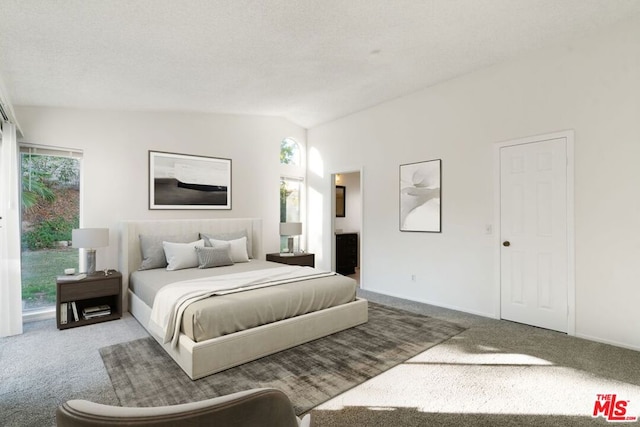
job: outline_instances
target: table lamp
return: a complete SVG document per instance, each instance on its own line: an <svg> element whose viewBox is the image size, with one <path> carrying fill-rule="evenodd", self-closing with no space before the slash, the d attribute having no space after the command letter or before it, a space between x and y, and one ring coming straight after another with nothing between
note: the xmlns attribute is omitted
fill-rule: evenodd
<svg viewBox="0 0 640 427"><path fill-rule="evenodd" d="M105 228L81 228L81 229L72 229L72 248L78 248L85 249L85 266L87 275L95 273L96 263L96 248L109 246L109 229Z"/></svg>
<svg viewBox="0 0 640 427"><path fill-rule="evenodd" d="M288 236L288 253L293 255L294 251L294 240L293 236L298 236L302 234L302 222L286 222L284 223L280 223L280 236Z"/></svg>

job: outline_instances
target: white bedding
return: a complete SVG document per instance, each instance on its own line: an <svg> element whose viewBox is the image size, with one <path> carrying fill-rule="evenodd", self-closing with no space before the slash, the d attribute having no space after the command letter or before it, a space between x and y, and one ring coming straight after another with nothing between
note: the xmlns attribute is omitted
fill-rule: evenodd
<svg viewBox="0 0 640 427"><path fill-rule="evenodd" d="M179 336L183 313L190 303L215 295L220 295L288 283L298 280L331 276L336 274L322 271L310 267L290 266L271 268L196 279L177 282L163 287L157 294L154 300L148 327L153 332L159 336L164 337L164 343L171 342L174 347Z"/></svg>

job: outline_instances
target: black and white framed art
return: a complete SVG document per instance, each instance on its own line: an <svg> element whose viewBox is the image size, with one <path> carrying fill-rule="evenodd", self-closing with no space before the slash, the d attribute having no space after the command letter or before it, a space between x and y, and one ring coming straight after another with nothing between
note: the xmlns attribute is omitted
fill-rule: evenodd
<svg viewBox="0 0 640 427"><path fill-rule="evenodd" d="M399 193L400 203L400 231L432 232L441 233L441 159L432 160L400 165Z"/></svg>
<svg viewBox="0 0 640 427"><path fill-rule="evenodd" d="M231 209L231 197L232 193L231 180L231 159L154 151L149 151L149 209L212 209L227 210Z"/></svg>

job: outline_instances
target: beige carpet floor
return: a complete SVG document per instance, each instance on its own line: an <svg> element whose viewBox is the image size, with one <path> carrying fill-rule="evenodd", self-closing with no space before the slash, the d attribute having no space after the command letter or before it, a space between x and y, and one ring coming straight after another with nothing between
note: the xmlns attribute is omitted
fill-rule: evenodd
<svg viewBox="0 0 640 427"><path fill-rule="evenodd" d="M311 410L312 424L319 427L370 426L464 426L613 425L601 417L591 418L597 393L616 393L620 399L629 400L629 414L640 416L640 352L589 341L524 325L481 317L373 293L361 290L360 295L372 301L459 324L468 328L456 337L431 348ZM3 427L26 426L53 426L55 406L69 399L87 399L106 404L119 404L98 350L99 348L146 337L146 331L128 314L121 320L61 331L56 330L54 320L28 323L22 336L0 338L0 423ZM636 422L616 425L640 425Z"/></svg>

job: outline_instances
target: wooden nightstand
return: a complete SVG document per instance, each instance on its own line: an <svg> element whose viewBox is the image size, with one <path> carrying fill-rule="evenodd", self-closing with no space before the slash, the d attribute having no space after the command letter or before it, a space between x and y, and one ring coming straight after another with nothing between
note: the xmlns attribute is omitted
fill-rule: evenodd
<svg viewBox="0 0 640 427"><path fill-rule="evenodd" d="M64 276L60 276L56 282L56 298L57 302L56 309L56 322L58 329L64 329L112 320L120 318L122 314L121 298L122 280L122 274L114 270L109 270L108 275L101 271L90 275L83 279L73 281L65 280ZM103 315L107 310L100 310L92 315L83 316L83 309L101 306L108 306L110 314ZM75 319L73 307L74 303L76 311L78 320Z"/></svg>
<svg viewBox="0 0 640 427"><path fill-rule="evenodd" d="M271 253L266 255L266 260L290 265L294 265L314 267L315 265L315 258L314 254L310 253L297 253L293 255L289 256L284 256L279 253Z"/></svg>

